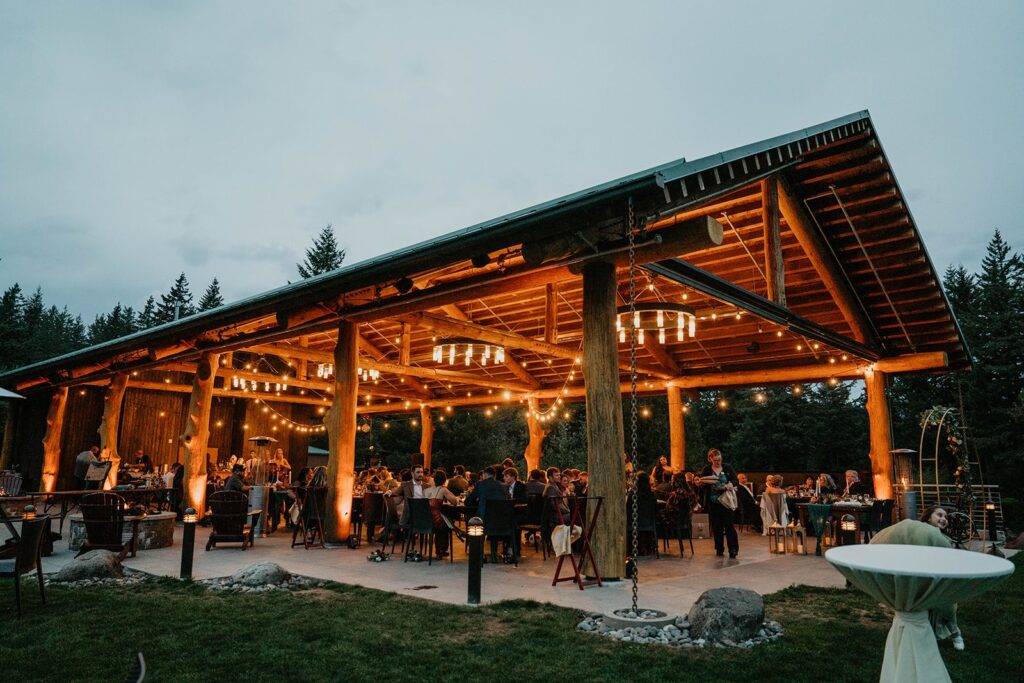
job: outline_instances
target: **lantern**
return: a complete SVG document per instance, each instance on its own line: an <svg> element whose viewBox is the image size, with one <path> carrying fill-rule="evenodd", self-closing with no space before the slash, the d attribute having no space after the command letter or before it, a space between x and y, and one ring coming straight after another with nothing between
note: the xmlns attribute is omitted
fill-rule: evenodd
<svg viewBox="0 0 1024 683"><path fill-rule="evenodd" d="M807 555L806 546L806 532L801 522L797 520L793 533L794 537L795 547L794 554Z"/></svg>
<svg viewBox="0 0 1024 683"><path fill-rule="evenodd" d="M770 554L785 554L786 550L785 539L785 529L777 522L773 522L769 528L768 534Z"/></svg>
<svg viewBox="0 0 1024 683"><path fill-rule="evenodd" d="M795 528L795 523L791 520L785 529L786 551L790 554L795 554L797 551L796 547Z"/></svg>
<svg viewBox="0 0 1024 683"><path fill-rule="evenodd" d="M859 527L857 518L851 514L844 514L839 523L841 535L841 541L842 545L848 545L855 544Z"/></svg>

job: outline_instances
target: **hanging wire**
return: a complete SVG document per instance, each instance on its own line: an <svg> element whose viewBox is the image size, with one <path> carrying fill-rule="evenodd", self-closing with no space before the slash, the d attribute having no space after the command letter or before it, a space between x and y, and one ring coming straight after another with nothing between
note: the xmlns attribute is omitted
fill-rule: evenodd
<svg viewBox="0 0 1024 683"><path fill-rule="evenodd" d="M637 485L637 328L631 322L635 320L636 304L635 277L636 264L635 253L635 232L636 222L633 198L630 197L628 205L629 275L629 294L630 346L630 379L631 383L630 402L630 454L632 466L629 485L631 499L632 529L632 612L638 615L637 601L638 597L638 510Z"/></svg>

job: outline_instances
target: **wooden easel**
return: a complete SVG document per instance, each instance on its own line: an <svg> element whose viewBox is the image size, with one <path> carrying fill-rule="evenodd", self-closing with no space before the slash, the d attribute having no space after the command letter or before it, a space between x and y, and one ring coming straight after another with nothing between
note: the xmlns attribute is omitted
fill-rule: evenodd
<svg viewBox="0 0 1024 683"><path fill-rule="evenodd" d="M567 524L571 532L572 526L578 526L583 530L580 539L582 546L578 563L575 556L572 552L558 558L555 574L552 583L553 587L563 581L571 581L576 582L580 590L592 585L602 586L601 578L592 552L591 539L603 502L603 497L574 497L568 497L571 506L568 524L564 518L561 508L557 503L564 498L560 497L549 498L550 504L554 504L560 524ZM586 565L588 558L594 573L593 578L585 579L581 572L581 568ZM568 556L573 571L572 575L560 576L564 561ZM587 502L591 500L597 501L592 513L585 519L580 508L586 509Z"/></svg>

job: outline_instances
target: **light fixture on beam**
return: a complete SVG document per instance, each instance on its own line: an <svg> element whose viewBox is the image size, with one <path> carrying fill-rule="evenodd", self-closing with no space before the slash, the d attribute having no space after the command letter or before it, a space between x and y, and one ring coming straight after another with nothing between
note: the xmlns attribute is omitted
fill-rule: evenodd
<svg viewBox="0 0 1024 683"><path fill-rule="evenodd" d="M629 306L621 306L616 309L616 328L620 343L624 343L628 340L627 331L631 329L637 329L637 342L643 345L647 333L656 334L660 344L665 344L670 330L674 329L676 341L684 341L687 337L691 339L695 338L696 326L696 317L692 308L683 304L666 302L635 303L632 312Z"/></svg>
<svg viewBox="0 0 1024 683"><path fill-rule="evenodd" d="M442 339L436 342L433 348L433 360L438 363L446 363L454 366L457 360L462 360L466 367L470 365L474 357L478 358L480 364L485 367L488 363L501 364L505 362L505 350L503 346L481 342L473 339L460 337Z"/></svg>

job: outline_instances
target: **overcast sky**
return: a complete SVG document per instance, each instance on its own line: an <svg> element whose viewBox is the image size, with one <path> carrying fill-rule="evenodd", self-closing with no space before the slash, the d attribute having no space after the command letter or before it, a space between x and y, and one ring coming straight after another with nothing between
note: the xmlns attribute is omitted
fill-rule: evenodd
<svg viewBox="0 0 1024 683"><path fill-rule="evenodd" d="M147 296L168 290L178 273L185 270L197 298L215 275L229 301L297 279L295 263L323 225L333 224L350 263L679 157L693 159L868 108L938 270L960 262L975 269L996 226L1018 250L1024 249L1024 186L1018 164L1024 155L1024 2L897 2L537 2L21 2L2 0L0 18L0 286L42 287L47 303L65 304L88 320L119 302L139 307Z"/></svg>

